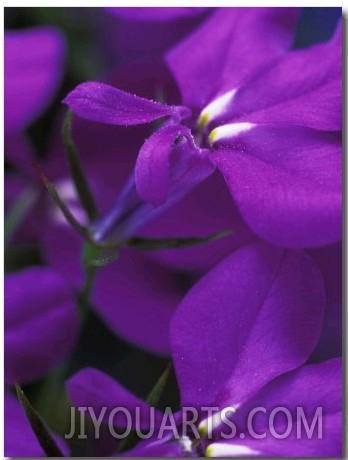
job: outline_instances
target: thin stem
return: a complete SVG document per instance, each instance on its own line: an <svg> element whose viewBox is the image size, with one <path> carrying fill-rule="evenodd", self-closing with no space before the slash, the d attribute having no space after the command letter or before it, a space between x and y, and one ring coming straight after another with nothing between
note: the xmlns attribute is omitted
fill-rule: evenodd
<svg viewBox="0 0 348 460"><path fill-rule="evenodd" d="M63 123L62 136L69 168L75 187L81 203L88 216L91 223L98 215L97 207L92 192L82 166L79 155L72 137L72 124L73 112L69 109Z"/></svg>
<svg viewBox="0 0 348 460"><path fill-rule="evenodd" d="M89 308L90 302L90 297L92 290L97 270L97 267L90 266L85 269L86 276L84 285L81 292L79 296L79 311L82 323L86 320L86 316Z"/></svg>
<svg viewBox="0 0 348 460"><path fill-rule="evenodd" d="M228 230L212 234L206 237L170 238L149 238L133 237L127 240L121 244L128 246L134 247L138 249L145 250L153 250L172 249L197 246L199 245L208 243L224 237L229 236L236 232L232 230Z"/></svg>
<svg viewBox="0 0 348 460"><path fill-rule="evenodd" d="M59 208L70 225L89 242L94 243L88 233L87 229L80 224L75 218L60 197L58 192L52 182L50 182L39 165L34 162L33 165L37 170L39 174L41 179L48 191L51 197Z"/></svg>

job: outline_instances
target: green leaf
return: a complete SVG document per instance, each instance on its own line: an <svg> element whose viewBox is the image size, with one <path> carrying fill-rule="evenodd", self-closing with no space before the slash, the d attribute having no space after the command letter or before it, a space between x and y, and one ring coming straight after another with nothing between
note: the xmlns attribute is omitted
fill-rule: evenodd
<svg viewBox="0 0 348 460"><path fill-rule="evenodd" d="M17 384L15 385L18 398L24 410L28 420L35 435L40 445L47 456L48 457L64 457L63 453L62 453L49 431L45 424L29 401L25 395L21 387Z"/></svg>
<svg viewBox="0 0 348 460"><path fill-rule="evenodd" d="M146 250L154 250L173 249L196 246L208 243L213 241L230 235L236 232L232 230L215 233L206 237L173 238L161 238L157 239L147 238L134 237L128 240L122 244L129 246L139 249Z"/></svg>
<svg viewBox="0 0 348 460"><path fill-rule="evenodd" d="M158 380L155 385L146 399L146 402L152 407L157 407L164 390L172 367L171 362L169 362L166 368Z"/></svg>
<svg viewBox="0 0 348 460"><path fill-rule="evenodd" d="M28 187L22 194L15 203L5 218L4 229L4 244L6 247L9 243L13 235L17 229L23 221L25 217L36 201L38 196L37 191L32 187Z"/></svg>
<svg viewBox="0 0 348 460"><path fill-rule="evenodd" d="M86 176L83 169L76 147L72 138L72 124L73 112L69 109L63 123L62 136L69 168L75 187L81 203L88 216L90 221L92 221L97 217L98 213L97 207Z"/></svg>

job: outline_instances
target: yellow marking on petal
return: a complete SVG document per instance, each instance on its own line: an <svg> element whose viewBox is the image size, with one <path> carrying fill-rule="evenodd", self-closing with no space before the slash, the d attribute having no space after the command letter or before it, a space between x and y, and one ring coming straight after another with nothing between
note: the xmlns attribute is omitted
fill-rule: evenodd
<svg viewBox="0 0 348 460"><path fill-rule="evenodd" d="M198 432L201 438L205 437L208 433L208 429L207 425L203 422L199 424L198 428Z"/></svg>
<svg viewBox="0 0 348 460"><path fill-rule="evenodd" d="M198 122L198 126L199 130L203 130L208 124L210 120L210 117L208 113L204 112L202 112L199 118Z"/></svg>
<svg viewBox="0 0 348 460"><path fill-rule="evenodd" d="M201 130L205 129L208 124L218 116L222 115L232 101L238 89L233 89L221 95L207 105L202 111L199 118L198 123L198 128Z"/></svg>
<svg viewBox="0 0 348 460"><path fill-rule="evenodd" d="M202 420L198 426L198 431L202 437L206 436L206 435L214 430L220 426L226 418L227 414L235 413L240 404L236 404L234 405L225 407L223 410L219 411L203 420Z"/></svg>
<svg viewBox="0 0 348 460"><path fill-rule="evenodd" d="M218 135L218 128L214 128L216 129L213 129L209 135L208 140L210 144L213 144L215 141Z"/></svg>

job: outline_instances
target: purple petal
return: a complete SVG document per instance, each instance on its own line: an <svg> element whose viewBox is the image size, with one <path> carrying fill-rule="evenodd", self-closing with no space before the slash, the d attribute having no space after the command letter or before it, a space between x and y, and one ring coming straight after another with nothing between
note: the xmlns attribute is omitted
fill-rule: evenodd
<svg viewBox="0 0 348 460"><path fill-rule="evenodd" d="M342 458L342 413L336 413L323 417L323 434L322 439L319 438L316 429L311 439L308 438L305 432L304 426L302 426L303 435L299 438L296 432L296 422L294 422L293 428L289 436L284 439L277 439L268 434L265 439L261 440L250 439L244 440L244 444L250 448L259 452L259 456L268 457L290 457L301 458L305 457L326 458ZM286 431L287 425L282 426L278 426L274 429L277 433L282 434Z"/></svg>
<svg viewBox="0 0 348 460"><path fill-rule="evenodd" d="M67 105L79 116L87 120L117 125L134 125L146 123L162 117L169 116L179 119L187 117L191 112L184 107L166 105L130 94L108 85L96 82L87 82L79 85L72 91L68 95L62 102Z"/></svg>
<svg viewBox="0 0 348 460"><path fill-rule="evenodd" d="M6 390L4 401L4 419L5 423L4 428L4 454L9 457L44 457L46 456L38 442L36 437L31 428L27 420L23 409L17 399Z"/></svg>
<svg viewBox="0 0 348 460"><path fill-rule="evenodd" d="M137 21L167 21L200 15L200 14L205 11L209 8L197 7L133 7L129 8L123 7L116 7L110 8L109 6L106 10L115 15L125 19Z"/></svg>
<svg viewBox="0 0 348 460"><path fill-rule="evenodd" d="M342 166L340 137L335 134L318 132L306 128L273 124L255 125L250 131L242 132L229 140L231 146L214 152L211 157L213 162L222 173L244 219L254 232L263 238L275 244L290 247L312 247L333 243L341 238L341 182Z"/></svg>
<svg viewBox="0 0 348 460"><path fill-rule="evenodd" d="M322 418L322 438L318 434L318 425L315 426L314 433L311 437L308 437L303 423L301 436L297 436L297 423L296 419L292 419L292 429L288 435L282 439L278 439L271 433L265 430L258 431L258 434L266 434L265 438L257 440L249 435L245 436L242 441L238 440L224 440L213 444L208 447L209 456L227 457L246 456L249 458L259 457L266 458L342 458L343 449L342 434L342 413L328 414ZM282 435L287 432L289 425L285 422L283 425L277 424L274 428L276 435ZM309 415L308 419L309 427L312 420ZM285 414L280 413L279 417L283 416L285 420Z"/></svg>
<svg viewBox="0 0 348 460"><path fill-rule="evenodd" d="M135 175L137 190L140 196L144 201L149 202L156 206L163 204L166 200L168 193L169 183L170 155L172 151L174 142L179 136L184 136L188 139L191 150L195 150L194 142L189 130L185 127L181 125L174 125L165 127L155 132L144 144L140 150L135 169Z"/></svg>
<svg viewBox="0 0 348 460"><path fill-rule="evenodd" d="M195 247L170 250L153 251L150 255L163 264L174 269L184 271L190 270L203 272L213 267L224 257L235 249L253 241L255 237L241 217L235 204L231 199L228 190L220 173L217 171L208 178L202 182L186 197L148 225L141 231L142 235L153 238L198 236L202 237L226 230L234 230L236 233L204 245L204 250L200 247Z"/></svg>
<svg viewBox="0 0 348 460"><path fill-rule="evenodd" d="M78 325L78 320L73 295L62 278L54 271L48 268L38 267L32 267L16 273L6 275L5 280L5 339L6 381L10 382L16 380L20 382L25 382L39 378L56 365L70 352L76 340Z"/></svg>
<svg viewBox="0 0 348 460"><path fill-rule="evenodd" d="M281 101L264 109L259 110L243 116L237 119L241 122L245 121L254 123L275 122L278 120L284 123L288 123L325 131L340 131L342 128L342 76L334 79L315 89L311 88L307 93L296 95L290 99L285 98ZM287 85L284 85L284 91L286 91ZM236 105L239 103L236 99Z"/></svg>
<svg viewBox="0 0 348 460"><path fill-rule="evenodd" d="M236 415L238 420L243 419L243 432L247 426L247 417L251 410L257 407L262 407L266 408L266 414L259 412L253 418L253 430L259 434L266 433L266 437L258 441L249 437L244 439L243 444L265 456L308 457L340 457L342 448L342 358L338 358L314 365L307 365L276 379L267 385L244 406L237 410ZM284 407L291 413L293 425L291 433L284 439L275 439L269 431L269 416L274 408ZM323 430L321 440L318 436L318 430L314 430L312 438L308 440L302 421L302 437L296 436L297 424L296 424L298 408L302 408L308 422L311 423L317 408L322 408L322 420ZM274 417L274 428L277 433L282 434L289 428L283 417Z"/></svg>
<svg viewBox="0 0 348 460"><path fill-rule="evenodd" d="M102 30L99 30L102 36L104 47L104 54L109 58L109 62L118 62L122 61L133 62L137 59L155 55L160 56L171 47L176 44L202 23L205 18L215 10L212 8L147 8L106 8L106 14L101 18L102 24ZM158 83L159 79L156 74L153 82ZM166 18L164 16L172 16L172 19ZM134 75L139 79L139 74ZM186 12L186 16L182 15ZM129 78L133 78L131 74ZM161 88L157 85L157 89Z"/></svg>
<svg viewBox="0 0 348 460"><path fill-rule="evenodd" d="M181 292L170 272L147 255L126 249L121 252L117 261L98 270L92 294L94 310L106 323L112 331L127 341L156 354L169 355L170 351L168 332L171 317L181 298ZM80 289L84 279L84 274L79 262L82 249L81 238L71 229L61 225L49 227L44 236L44 251L46 260L76 289ZM56 247L60 247L60 251L55 251Z"/></svg>
<svg viewBox="0 0 348 460"><path fill-rule="evenodd" d="M156 207L149 203L144 202L139 196L135 188L135 177L132 175L119 196L115 204L107 214L99 219L93 226L93 231L96 238L100 241L109 237L122 241L134 235L136 231L169 209L194 189L199 183L203 181L213 173L215 168L209 159L209 150L199 150L193 147L191 142L184 137L179 143L173 146L170 157L168 188L168 195L166 201L160 206Z"/></svg>
<svg viewBox="0 0 348 460"><path fill-rule="evenodd" d="M275 377L302 364L308 357L315 345L320 331L324 300L323 284L320 272L309 257L302 252L282 250L262 244L254 244L238 250L221 262L198 282L187 295L174 314L171 326L171 340L175 367L182 397L182 405L210 405L225 386L224 392L220 394L221 400L237 403Z"/></svg>
<svg viewBox="0 0 348 460"><path fill-rule="evenodd" d="M342 331L342 325L343 303L342 295L343 291L342 286L342 282L343 278L342 273L343 259L342 242L310 251L311 255L321 269L325 283L326 297L326 305L322 331L320 339L310 361L319 362L334 357L341 356L343 344Z"/></svg>
<svg viewBox="0 0 348 460"><path fill-rule="evenodd" d="M57 29L49 27L38 27L30 29L5 31L5 77L5 132L7 133L24 129L38 117L51 101L62 77L65 52L65 46L63 38Z"/></svg>
<svg viewBox="0 0 348 460"><path fill-rule="evenodd" d="M16 458L19 457L46 457L46 455L39 444L35 435L32 430L24 412L24 411L16 397L12 395L9 391L5 390L4 401L4 453L6 457ZM70 451L62 440L56 436L54 437L59 447L64 454L68 456Z"/></svg>
<svg viewBox="0 0 348 460"><path fill-rule="evenodd" d="M167 54L167 62L175 77L181 90L184 105L201 109L218 93L237 88L246 78L280 55L290 47L293 39L294 27L299 11L295 8L221 8L203 24L200 28Z"/></svg>
<svg viewBox="0 0 348 460"><path fill-rule="evenodd" d="M246 429L248 415L253 408L258 407L264 407L269 415L275 407L286 407L295 419L298 406L302 407L307 415L312 417L318 407L322 407L324 417L337 413L342 412L342 361L340 357L317 364L305 365L294 371L290 372L275 379L267 385L244 405L238 409L235 415L239 426L241 421ZM268 419L262 412L253 418L253 426L256 432L264 432L268 425Z"/></svg>
<svg viewBox="0 0 348 460"><path fill-rule="evenodd" d="M278 122L298 124L322 130L342 130L342 43L341 34L339 29L331 41L313 46L307 49L290 52L269 69L258 74L244 85L236 94L231 105L229 113L229 119L241 116L239 121L260 122Z"/></svg>
<svg viewBox="0 0 348 460"><path fill-rule="evenodd" d="M171 273L144 255L130 250L123 250L117 262L101 269L97 277L93 293L93 302L97 311L113 331L128 341L157 354L169 354L169 324L173 313L180 300L180 292Z"/></svg>
<svg viewBox="0 0 348 460"><path fill-rule="evenodd" d="M33 167L32 163L37 160L36 153L34 147L31 143L29 139L23 134L14 133L12 134L6 134L4 141L5 144L4 149L4 153L6 157L6 160L16 167L19 171L24 172L27 176L32 177L36 180L37 178L37 174Z"/></svg>
<svg viewBox="0 0 348 460"><path fill-rule="evenodd" d="M139 407L139 426L143 429L148 429L152 427L151 411L149 405L135 396L108 375L96 369L90 368L86 368L77 373L67 381L66 386L70 398L75 407L92 407L97 418L100 416L103 406L107 408L103 417L103 421L107 423L110 421L115 425L123 428L127 426L127 419L125 415L122 411L112 413L113 409L118 408L124 408L129 411L133 424L136 420L136 408ZM153 414L155 424L161 423L162 415L159 411L155 410Z"/></svg>

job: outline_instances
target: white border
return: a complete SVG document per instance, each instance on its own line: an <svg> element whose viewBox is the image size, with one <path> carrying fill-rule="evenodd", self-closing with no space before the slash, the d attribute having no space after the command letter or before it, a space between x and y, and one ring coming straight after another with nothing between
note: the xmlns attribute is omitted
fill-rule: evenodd
<svg viewBox="0 0 348 460"><path fill-rule="evenodd" d="M104 0L101 6L100 2L91 0L83 2L72 2L68 0L54 1L43 0L32 2L29 6L27 1L23 0L22 1L8 0L3 2L3 7L93 7L102 7L100 6L116 7L186 7L190 6L195 7L238 7L289 7L343 7L343 1L333 0L328 1L318 0L309 0L303 1L293 0L289 1L275 0L270 0L266 1L256 0L239 1L233 0L217 0L215 3L210 0L202 0L189 6L185 0L179 0L163 2L163 0L136 0L120 1Z"/></svg>
<svg viewBox="0 0 348 460"><path fill-rule="evenodd" d="M252 0L247 1L223 0L213 2L210 0L201 0L192 6L218 7L222 6L229 7L234 7L238 6L245 7L267 7L271 6L278 7L297 7L342 7L345 15L347 15L348 5L344 6L343 2L335 0L325 1L298 1L294 0L290 1L286 1L276 0L264 2ZM25 0L20 1L8 0L3 2L3 7L101 7L100 2L90 0L83 3L71 2L71 0L49 1L37 1L33 2L29 5ZM134 0L122 1L117 2L104 0L101 6L108 6L117 7L124 6L133 7L137 6L150 7L174 7L189 6L185 0L169 1L165 3L159 0L155 1L146 0L138 1ZM1 249L2 261L4 260L3 229L4 227L4 201L3 197L4 187L4 172L2 167L0 172L2 196L1 203L1 222L2 236L0 245ZM1 87L3 92L4 84L4 46L3 42L4 32L4 8L1 8L1 15L2 32L1 39ZM4 328L4 322L2 319L1 324L1 343L0 347L1 353L0 380L4 383ZM1 101L0 123L1 125L1 151L4 152L4 124L3 120L4 112L4 99L2 96ZM3 283L4 275L4 267L2 262L1 270L0 290L2 294L1 301L3 318L4 287ZM2 383L0 394L0 404L2 420L4 416L4 387ZM0 451L4 453L4 437L3 428L0 431ZM347 68L345 74L347 77Z"/></svg>

